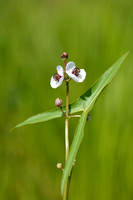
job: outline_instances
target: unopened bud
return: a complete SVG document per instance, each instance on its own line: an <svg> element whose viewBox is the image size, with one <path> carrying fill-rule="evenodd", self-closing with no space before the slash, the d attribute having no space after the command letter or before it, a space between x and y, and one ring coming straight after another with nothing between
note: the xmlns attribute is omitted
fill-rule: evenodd
<svg viewBox="0 0 133 200"><path fill-rule="evenodd" d="M57 163L57 167L58 169L62 169L62 163Z"/></svg>
<svg viewBox="0 0 133 200"><path fill-rule="evenodd" d="M66 60L68 57L68 53L64 52L61 54L61 59Z"/></svg>
<svg viewBox="0 0 133 200"><path fill-rule="evenodd" d="M55 100L55 103L57 107L61 107L62 105L62 100L58 98Z"/></svg>

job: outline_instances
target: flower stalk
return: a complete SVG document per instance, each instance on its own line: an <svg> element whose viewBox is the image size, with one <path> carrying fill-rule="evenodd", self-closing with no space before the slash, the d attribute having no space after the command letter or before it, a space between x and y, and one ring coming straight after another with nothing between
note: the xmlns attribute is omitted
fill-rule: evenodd
<svg viewBox="0 0 133 200"><path fill-rule="evenodd" d="M66 152L65 161L66 163L68 158L69 152L69 128L68 130L69 122L69 81L66 81L66 111L65 126L65 144ZM66 183L63 196L63 200L67 200L68 198L68 191L69 187L68 189L69 185L69 177L66 182ZM66 70L66 60L64 60L65 72Z"/></svg>
<svg viewBox="0 0 133 200"><path fill-rule="evenodd" d="M79 69L79 68L75 66L75 63L71 61L71 62L66 63L66 61L68 57L68 53L64 52L61 54L61 58L64 62L64 70L59 64L57 67L57 73L56 73L51 77L50 84L52 88L56 88L60 86L63 82L63 80L66 84L66 112L63 111L62 106L62 100L58 98L57 98L55 102L56 106L60 108L62 113L65 118L65 163L67 162L69 154L69 119L75 117L80 117L80 115L69 116L69 81L72 79L77 82L83 82L86 76L86 73L84 69ZM63 196L63 200L68 200L68 198L69 188L72 171L72 169L67 179L64 190ZM57 167L60 168L60 162ZM75 160L73 165L74 166L75 164ZM62 169L63 171L63 168Z"/></svg>
<svg viewBox="0 0 133 200"><path fill-rule="evenodd" d="M66 112L65 127L65 139L66 153L66 162L69 154L69 137L68 132L69 118L68 114L69 110L68 111L69 99L69 82L66 82Z"/></svg>

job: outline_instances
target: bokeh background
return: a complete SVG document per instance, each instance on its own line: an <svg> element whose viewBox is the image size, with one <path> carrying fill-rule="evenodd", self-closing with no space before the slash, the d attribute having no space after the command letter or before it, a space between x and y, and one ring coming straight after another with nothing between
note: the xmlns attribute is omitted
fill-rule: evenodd
<svg viewBox="0 0 133 200"><path fill-rule="evenodd" d="M0 200L60 200L60 184L62 172L56 168L57 161L64 163L64 119L58 119L38 124L23 127L19 129L9 132L10 129L30 116L43 112L55 107L54 102L57 97L62 98L65 104L65 84L56 89L52 89L49 84L51 76L56 72L56 66L63 63L60 58L61 53L66 50L69 54L69 61L74 61L78 67L85 68L87 75L86 79L81 85L71 80L70 87L70 102L74 101L79 96L86 91L97 78L121 56L130 49L130 54L117 75L111 83L104 91L100 97L91 113L91 120L86 124L85 131L85 135L77 156L72 178L70 190L70 200L133 200L133 110L132 106L133 98L133 9L133 0L88 0L74 0L70 1L50 0L49 1L43 0L1 0L0 3ZM70 122L70 142L72 140L78 119L72 119Z"/></svg>

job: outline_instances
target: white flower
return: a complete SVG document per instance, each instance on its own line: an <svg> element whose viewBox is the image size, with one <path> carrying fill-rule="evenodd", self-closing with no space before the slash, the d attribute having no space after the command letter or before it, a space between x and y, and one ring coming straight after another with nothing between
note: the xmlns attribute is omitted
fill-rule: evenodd
<svg viewBox="0 0 133 200"><path fill-rule="evenodd" d="M70 78L72 78L74 81L79 82L83 82L86 76L86 73L84 69L80 69L76 67L74 62L69 62L68 64L67 62L66 68L66 72Z"/></svg>
<svg viewBox="0 0 133 200"><path fill-rule="evenodd" d="M62 67L61 66L57 66L57 72L59 73L55 73L51 78L50 84L52 88L56 88L60 86L62 83L64 79L64 72Z"/></svg>

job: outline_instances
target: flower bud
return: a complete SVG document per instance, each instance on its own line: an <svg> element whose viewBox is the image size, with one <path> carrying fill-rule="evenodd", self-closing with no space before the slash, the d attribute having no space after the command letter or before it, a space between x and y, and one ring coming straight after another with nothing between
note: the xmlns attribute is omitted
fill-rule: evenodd
<svg viewBox="0 0 133 200"><path fill-rule="evenodd" d="M68 57L68 53L64 52L61 54L61 59L66 60Z"/></svg>
<svg viewBox="0 0 133 200"><path fill-rule="evenodd" d="M58 169L62 169L62 163L57 163L57 167Z"/></svg>
<svg viewBox="0 0 133 200"><path fill-rule="evenodd" d="M61 107L62 105L62 100L58 98L55 100L55 103L57 107Z"/></svg>

